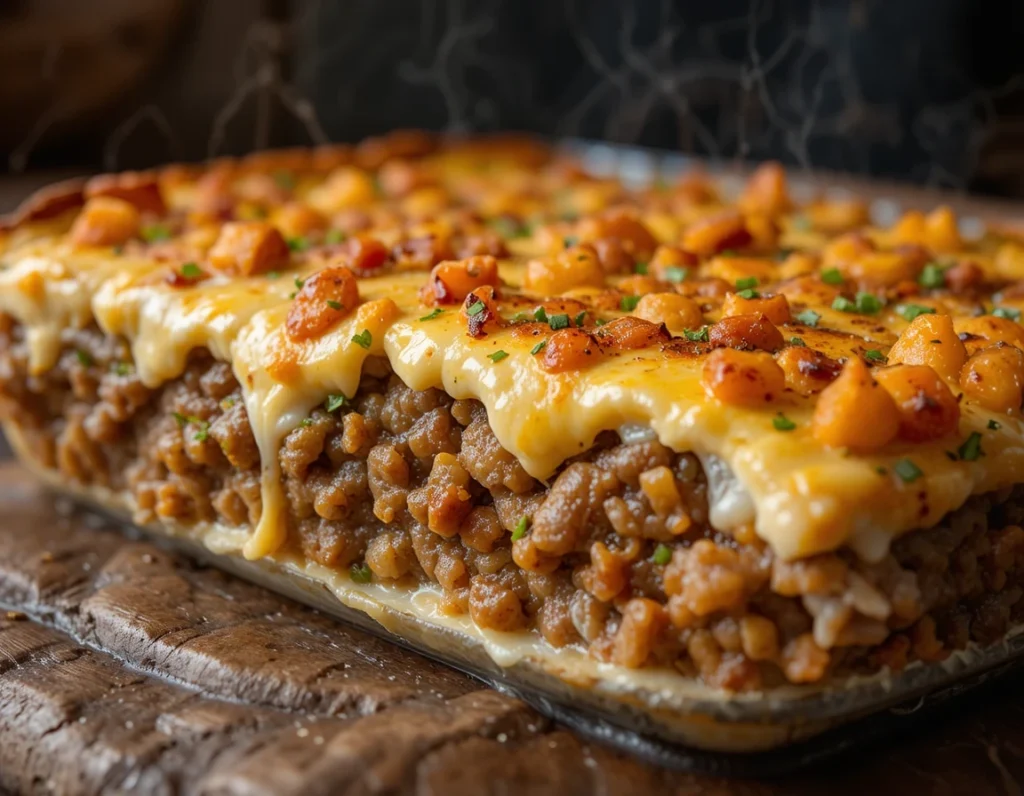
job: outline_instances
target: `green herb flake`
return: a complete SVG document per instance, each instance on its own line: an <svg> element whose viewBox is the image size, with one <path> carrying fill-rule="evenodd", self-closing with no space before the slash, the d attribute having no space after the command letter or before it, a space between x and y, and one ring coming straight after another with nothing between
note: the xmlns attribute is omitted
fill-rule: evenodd
<svg viewBox="0 0 1024 796"><path fill-rule="evenodd" d="M78 349L75 353L79 364L85 367L91 367L94 363L92 356L88 352Z"/></svg>
<svg viewBox="0 0 1024 796"><path fill-rule="evenodd" d="M788 432L797 428L796 424L781 413L778 413L773 419L773 427L778 431Z"/></svg>
<svg viewBox="0 0 1024 796"><path fill-rule="evenodd" d="M530 521L527 516L522 516L518 521L512 533L511 540L514 542L524 538L529 527Z"/></svg>
<svg viewBox="0 0 1024 796"><path fill-rule="evenodd" d="M1021 312L1019 309L1004 307L996 307L991 311L993 316L1002 318L1017 322L1021 317Z"/></svg>
<svg viewBox="0 0 1024 796"><path fill-rule="evenodd" d="M579 238L575 236L568 236L563 239L564 246L567 249L579 244Z"/></svg>
<svg viewBox="0 0 1024 796"><path fill-rule="evenodd" d="M626 295L621 298L620 303L620 307L623 312L631 312L635 310L641 299L641 296L635 295Z"/></svg>
<svg viewBox="0 0 1024 796"><path fill-rule="evenodd" d="M509 356L507 352L503 350L500 350L488 355L488 357L492 362L496 363L501 361Z"/></svg>
<svg viewBox="0 0 1024 796"><path fill-rule="evenodd" d="M665 566L671 561L672 555L672 549L663 543L659 543L652 554L651 561L655 564L661 566Z"/></svg>
<svg viewBox="0 0 1024 796"><path fill-rule="evenodd" d="M794 346L799 347L806 347L806 343L802 338L795 336L790 338L789 343Z"/></svg>
<svg viewBox="0 0 1024 796"><path fill-rule="evenodd" d="M301 236L290 238L287 241L288 248L294 252L303 252L310 248L310 243L308 238Z"/></svg>
<svg viewBox="0 0 1024 796"><path fill-rule="evenodd" d="M876 349L869 349L864 352L864 357L871 362L882 363L886 362L887 358L882 352Z"/></svg>
<svg viewBox="0 0 1024 796"><path fill-rule="evenodd" d="M813 223L811 219L805 215L798 215L793 217L791 223L794 230L801 231L810 231L813 227Z"/></svg>
<svg viewBox="0 0 1024 796"><path fill-rule="evenodd" d="M910 483L918 479L923 475L923 471L912 461L908 459L901 459L894 464L892 469L904 483Z"/></svg>
<svg viewBox="0 0 1024 796"><path fill-rule="evenodd" d="M325 410L329 413L333 413L349 402L349 399L344 394L338 393L340 394L329 394L325 400L324 405Z"/></svg>
<svg viewBox="0 0 1024 796"><path fill-rule="evenodd" d="M680 283L684 281L688 278L690 272L688 268L677 266L672 266L664 269L664 279L671 283Z"/></svg>
<svg viewBox="0 0 1024 796"><path fill-rule="evenodd" d="M220 403L221 408L225 410L232 408L238 401L233 397L228 397L223 399Z"/></svg>
<svg viewBox="0 0 1024 796"><path fill-rule="evenodd" d="M937 263L928 263L922 270L918 278L918 284L925 288L932 289L941 288L945 286L945 269Z"/></svg>
<svg viewBox="0 0 1024 796"><path fill-rule="evenodd" d="M336 229L331 229L326 232L324 236L324 243L328 245L335 245L344 242L347 236L343 231Z"/></svg>
<svg viewBox="0 0 1024 796"><path fill-rule="evenodd" d="M909 322L922 315L935 313L935 309L927 306L915 304L905 304L897 307L897 313Z"/></svg>
<svg viewBox="0 0 1024 796"><path fill-rule="evenodd" d="M304 285L304 280L298 277L294 278L294 284L296 288L301 290Z"/></svg>
<svg viewBox="0 0 1024 796"><path fill-rule="evenodd" d="M756 299L760 297L759 291L752 289L744 289L736 292L736 295L743 299L747 300Z"/></svg>
<svg viewBox="0 0 1024 796"><path fill-rule="evenodd" d="M688 341L695 342L708 342L709 336L708 327L704 326L697 330L684 330L683 334Z"/></svg>
<svg viewBox="0 0 1024 796"><path fill-rule="evenodd" d="M371 346L372 342L372 335L369 329L364 329L363 331L352 336L351 340L361 347L368 350Z"/></svg>
<svg viewBox="0 0 1024 796"><path fill-rule="evenodd" d="M135 370L132 364L128 362L117 362L112 365L112 371L118 376L124 377L130 375Z"/></svg>
<svg viewBox="0 0 1024 796"><path fill-rule="evenodd" d="M822 281L831 285L838 285L844 283L844 278L839 269L834 267L822 271L820 275Z"/></svg>
<svg viewBox="0 0 1024 796"><path fill-rule="evenodd" d="M300 423L300 427L306 428L312 426L313 422L314 422L312 418L308 417L303 419Z"/></svg>
<svg viewBox="0 0 1024 796"><path fill-rule="evenodd" d="M864 314L875 314L879 312L884 305L882 301L873 294L865 292L857 292L855 299L857 312Z"/></svg>
<svg viewBox="0 0 1024 796"><path fill-rule="evenodd" d="M194 262L186 262L181 267L180 272L183 277L187 279L199 279L204 275L204 271Z"/></svg>
<svg viewBox="0 0 1024 796"><path fill-rule="evenodd" d="M283 190L290 190L294 189L296 182L295 175L290 171L284 170L279 170L274 172L273 177L275 184Z"/></svg>
<svg viewBox="0 0 1024 796"><path fill-rule="evenodd" d="M429 321L434 319L438 317L444 313L444 310L440 308L436 308L426 315L419 318L419 321Z"/></svg>
<svg viewBox="0 0 1024 796"><path fill-rule="evenodd" d="M810 309L806 309L796 314L796 320L805 325L812 328L816 328L821 318L820 314Z"/></svg>
<svg viewBox="0 0 1024 796"><path fill-rule="evenodd" d="M280 278L280 272L276 271L271 271L266 273L266 278L271 279L276 279Z"/></svg>
<svg viewBox="0 0 1024 796"><path fill-rule="evenodd" d="M972 432L961 446L957 450L960 459L964 461L976 461L980 456L984 455L981 445L982 435L978 432Z"/></svg>
<svg viewBox="0 0 1024 796"><path fill-rule="evenodd" d="M544 308L545 307L538 307L533 314L534 319L538 322L543 323L547 323L549 319Z"/></svg>
<svg viewBox="0 0 1024 796"><path fill-rule="evenodd" d="M570 319L568 314L556 314L549 317L549 325L552 330L558 330L568 328L571 326Z"/></svg>
<svg viewBox="0 0 1024 796"><path fill-rule="evenodd" d="M642 275L648 275L649 269L649 264L646 262L637 262L634 267L635 273Z"/></svg>
<svg viewBox="0 0 1024 796"><path fill-rule="evenodd" d="M333 310L338 311L342 310L342 306L341 302L334 300L326 300L327 306Z"/></svg>
<svg viewBox="0 0 1024 796"><path fill-rule="evenodd" d="M203 420L194 436L194 440L200 442L204 442L208 440L209 436L209 423Z"/></svg>
<svg viewBox="0 0 1024 796"><path fill-rule="evenodd" d="M880 476L884 476L888 474L888 469L883 466L877 466L875 469L876 473L880 475Z"/></svg>
<svg viewBox="0 0 1024 796"><path fill-rule="evenodd" d="M372 571L366 563L353 563L350 568L350 577L353 582L360 584L369 584L372 580Z"/></svg>
<svg viewBox="0 0 1024 796"><path fill-rule="evenodd" d="M468 316L474 317L482 313L486 309L486 305L479 300L468 306L466 311Z"/></svg>
<svg viewBox="0 0 1024 796"><path fill-rule="evenodd" d="M741 291L756 288L759 283L757 277L747 277L736 280L735 287L737 291Z"/></svg>
<svg viewBox="0 0 1024 796"><path fill-rule="evenodd" d="M150 243L168 240L172 238L172 232L167 226L159 224L154 224L143 228L140 233L141 237L147 242Z"/></svg>
<svg viewBox="0 0 1024 796"><path fill-rule="evenodd" d="M547 343L546 339L537 343L530 351L531 355L536 355L543 351Z"/></svg>
<svg viewBox="0 0 1024 796"><path fill-rule="evenodd" d="M998 430L1001 428L1001 424L997 421L993 419L988 420L987 428L990 430Z"/></svg>

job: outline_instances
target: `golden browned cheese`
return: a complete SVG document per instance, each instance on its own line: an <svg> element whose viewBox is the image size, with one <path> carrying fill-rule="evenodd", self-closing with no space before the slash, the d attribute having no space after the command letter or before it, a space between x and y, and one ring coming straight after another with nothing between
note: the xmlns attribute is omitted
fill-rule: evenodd
<svg viewBox="0 0 1024 796"><path fill-rule="evenodd" d="M62 328L92 323L129 344L139 378L151 388L179 377L195 348L229 362L245 392L248 414L263 462L263 515L244 552L252 558L273 553L282 542L282 498L274 461L284 435L325 399L354 395L368 357L386 357L397 376L415 390L437 388L482 402L497 440L533 478L548 479L605 432L645 431L676 451L691 451L740 488L749 509L720 514L721 531L745 538L756 532L781 558L796 558L874 540L933 523L974 494L1024 481L1024 327L1024 246L997 231L965 239L951 209L906 213L889 228L872 227L867 205L857 199L796 201L781 166L759 167L732 205L707 175L693 174L638 188L590 174L565 155L513 139L450 142L410 133L349 147L269 153L193 167L96 177L81 188L41 194L5 227L0 242L0 309L25 326L33 374L45 374L60 354ZM439 456L431 473L423 518L433 532L447 537L468 524L467 477L457 462ZM611 657L637 656L666 619L643 599L623 605L623 637L632 641ZM776 649L778 641L751 619L740 630L750 655L808 661L807 649ZM597 548L585 573L611 599L622 585L617 552ZM641 487L648 500L684 531L691 521L653 474ZM513 557L543 571L552 551L528 534L513 543ZM500 627L520 624L497 585L480 599Z"/></svg>

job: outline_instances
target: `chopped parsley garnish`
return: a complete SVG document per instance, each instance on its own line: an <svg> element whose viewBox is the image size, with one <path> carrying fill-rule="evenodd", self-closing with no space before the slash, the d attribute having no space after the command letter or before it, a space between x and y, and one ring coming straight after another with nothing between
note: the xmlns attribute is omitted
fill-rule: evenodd
<svg viewBox="0 0 1024 796"><path fill-rule="evenodd" d="M791 431L797 428L796 424L781 413L778 413L773 419L773 427L779 431Z"/></svg>
<svg viewBox="0 0 1024 796"><path fill-rule="evenodd" d="M329 394L325 400L324 405L325 409L328 413L332 413L348 403L349 399L343 394L339 393L340 394Z"/></svg>
<svg viewBox="0 0 1024 796"><path fill-rule="evenodd" d="M482 313L486 309L486 305L479 300L468 306L466 311L468 316L473 317Z"/></svg>
<svg viewBox="0 0 1024 796"><path fill-rule="evenodd" d="M834 267L822 271L820 275L822 281L828 284L835 285L843 284L844 278L839 269Z"/></svg>
<svg viewBox="0 0 1024 796"><path fill-rule="evenodd" d="M496 363L501 361L509 356L507 352L503 350L500 350L488 355L488 357L492 362Z"/></svg>
<svg viewBox="0 0 1024 796"><path fill-rule="evenodd" d="M805 341L799 337L795 336L790 338L789 343L794 346L801 347L806 347Z"/></svg>
<svg viewBox="0 0 1024 796"><path fill-rule="evenodd" d="M531 355L535 355L543 351L547 344L547 340L541 340L530 351Z"/></svg>
<svg viewBox="0 0 1024 796"><path fill-rule="evenodd" d="M882 303L877 297L872 294L864 292L859 292L853 301L842 296L836 297L831 306L835 310L847 313L874 314L878 312L882 307Z"/></svg>
<svg viewBox="0 0 1024 796"><path fill-rule="evenodd" d="M205 442L209 437L209 422L195 416L189 415L183 415L177 412L173 412L172 414L179 427L183 428L188 425L192 425L196 426L198 430L194 436L194 440L200 442Z"/></svg>
<svg viewBox="0 0 1024 796"><path fill-rule="evenodd" d="M302 419L299 425L304 428L309 427L314 423L313 419L309 417Z"/></svg>
<svg viewBox="0 0 1024 796"><path fill-rule="evenodd" d="M341 243L346 239L346 235L343 231L336 229L331 229L326 232L324 236L324 243L328 245L333 245Z"/></svg>
<svg viewBox="0 0 1024 796"><path fill-rule="evenodd" d="M187 279L197 279L203 276L204 274L203 270L194 262L186 262L181 267L180 272L183 277Z"/></svg>
<svg viewBox="0 0 1024 796"><path fill-rule="evenodd" d="M570 248L577 245L579 242L579 238L575 236L568 236L563 239L563 241L565 248Z"/></svg>
<svg viewBox="0 0 1024 796"><path fill-rule="evenodd" d="M506 216L499 216L494 218L489 219L486 223L490 226L503 238L518 238L528 235L527 227L521 224L513 218Z"/></svg>
<svg viewBox="0 0 1024 796"><path fill-rule="evenodd" d="M149 243L168 240L172 237L171 231L166 225L155 224L143 228L140 233L142 238Z"/></svg>
<svg viewBox="0 0 1024 796"><path fill-rule="evenodd" d="M586 319L586 312L585 310L576 315L574 321L576 326L581 328L584 324Z"/></svg>
<svg viewBox="0 0 1024 796"><path fill-rule="evenodd" d="M755 277L747 277L736 280L735 287L737 291L741 291L754 288L758 286L758 279Z"/></svg>
<svg viewBox="0 0 1024 796"><path fill-rule="evenodd" d="M912 461L908 459L902 459L893 464L893 470L904 483L910 483L918 479L923 475L923 471Z"/></svg>
<svg viewBox="0 0 1024 796"><path fill-rule="evenodd" d="M365 349L369 349L372 343L372 335L369 329L364 329L363 331L352 336L351 341Z"/></svg>
<svg viewBox="0 0 1024 796"><path fill-rule="evenodd" d="M662 566L666 565L671 561L672 555L672 549L663 543L659 543L655 549L651 558L651 561L657 565Z"/></svg>
<svg viewBox="0 0 1024 796"><path fill-rule="evenodd" d="M548 323L548 317L544 308L545 307L538 307L533 314L534 319L538 322L543 323Z"/></svg>
<svg viewBox="0 0 1024 796"><path fill-rule="evenodd" d="M749 288L747 289L740 290L735 293L741 298L748 300L755 299L761 297L758 291L754 289Z"/></svg>
<svg viewBox="0 0 1024 796"><path fill-rule="evenodd" d="M522 516L518 521L512 533L511 540L514 542L522 538L526 535L530 522L528 517Z"/></svg>
<svg viewBox="0 0 1024 796"><path fill-rule="evenodd" d="M812 328L816 328L821 318L820 314L810 309L806 309L796 314L795 318L801 323Z"/></svg>
<svg viewBox="0 0 1024 796"><path fill-rule="evenodd" d="M906 304L897 307L897 311L903 318L909 322L922 315L935 313L935 309L927 306L915 304Z"/></svg>
<svg viewBox="0 0 1024 796"><path fill-rule="evenodd" d="M996 307L991 311L993 316L1011 320L1016 322L1020 320L1021 316L1021 311L1017 309L1005 307Z"/></svg>
<svg viewBox="0 0 1024 796"><path fill-rule="evenodd" d="M93 365L94 361L91 355L87 352L79 349L75 351L78 362L84 367L89 367Z"/></svg>
<svg viewBox="0 0 1024 796"><path fill-rule="evenodd" d="M298 277L296 277L294 281L294 284L297 289L301 289L304 285L304 280Z"/></svg>
<svg viewBox="0 0 1024 796"><path fill-rule="evenodd" d="M993 419L990 419L987 424L987 428L991 430L998 430L1001 428L1001 424L997 421Z"/></svg>
<svg viewBox="0 0 1024 796"><path fill-rule="evenodd" d="M435 308L428 314L419 318L420 321L427 321L432 320L438 317L444 313L444 310L440 308Z"/></svg>
<svg viewBox="0 0 1024 796"><path fill-rule="evenodd" d="M328 307L334 310L339 311L343 308L341 302L334 300L325 300Z"/></svg>
<svg viewBox="0 0 1024 796"><path fill-rule="evenodd" d="M129 376L134 370L133 364L126 362L117 362L112 365L112 371L118 376Z"/></svg>
<svg viewBox="0 0 1024 796"><path fill-rule="evenodd" d="M621 298L620 305L621 310L625 312L633 312L641 299L641 296L635 295L626 295Z"/></svg>
<svg viewBox="0 0 1024 796"><path fill-rule="evenodd" d="M361 584L367 584L371 582L372 578L372 572L368 565L364 563L353 563L350 568L350 577L353 582Z"/></svg>
<svg viewBox="0 0 1024 796"><path fill-rule="evenodd" d="M704 326L696 330L684 330L683 334L688 341L695 342L708 342L709 336L708 327Z"/></svg>
<svg viewBox="0 0 1024 796"><path fill-rule="evenodd" d="M273 179L277 186L285 190L292 190L295 186L295 177L292 172L284 170L279 170L273 173Z"/></svg>
<svg viewBox="0 0 1024 796"><path fill-rule="evenodd" d="M568 314L558 314L550 316L549 321L550 329L557 330L568 328L570 327L570 319Z"/></svg>
<svg viewBox="0 0 1024 796"><path fill-rule="evenodd" d="M945 269L937 263L928 263L922 270L918 278L918 284L923 287L933 289L945 286Z"/></svg>
<svg viewBox="0 0 1024 796"><path fill-rule="evenodd" d="M672 266L664 269L664 276L665 280L671 283L679 283L685 281L689 275L689 269L685 267L676 266Z"/></svg>
<svg viewBox="0 0 1024 796"><path fill-rule="evenodd" d="M981 447L981 442L982 438L980 432L972 432L961 446L957 450L960 459L964 461L975 461L984 453Z"/></svg>
<svg viewBox="0 0 1024 796"><path fill-rule="evenodd" d="M648 275L648 262L639 262L634 265L635 273L642 275Z"/></svg>
<svg viewBox="0 0 1024 796"><path fill-rule="evenodd" d="M308 238L301 236L291 238L287 239L287 244L289 249L294 252L302 252L307 250L310 246Z"/></svg>
<svg viewBox="0 0 1024 796"><path fill-rule="evenodd" d="M869 349L864 352L865 358L872 362L886 362L886 356L880 351L876 349Z"/></svg>
<svg viewBox="0 0 1024 796"><path fill-rule="evenodd" d="M235 405L237 401L234 397L227 397L220 402L221 408L226 410L229 409Z"/></svg>

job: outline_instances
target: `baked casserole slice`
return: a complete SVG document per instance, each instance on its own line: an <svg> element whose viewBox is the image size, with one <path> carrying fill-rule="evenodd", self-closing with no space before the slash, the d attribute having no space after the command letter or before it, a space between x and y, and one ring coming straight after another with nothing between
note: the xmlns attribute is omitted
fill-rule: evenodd
<svg viewBox="0 0 1024 796"><path fill-rule="evenodd" d="M1024 607L1024 440L1020 415L1024 385L1024 247L1008 232L964 241L950 209L908 213L889 229L872 228L864 202L820 199L797 206L777 164L757 168L738 197L724 197L705 175L639 189L588 175L571 159L536 143L509 138L451 141L406 132L362 143L104 176L38 193L0 230L0 391L4 428L24 462L60 488L130 512L138 524L200 541L220 556L275 561L324 582L358 609L381 605L481 640L502 664L531 654L572 682L685 682L723 693L771 691L945 660L954 650L1003 639Z"/></svg>

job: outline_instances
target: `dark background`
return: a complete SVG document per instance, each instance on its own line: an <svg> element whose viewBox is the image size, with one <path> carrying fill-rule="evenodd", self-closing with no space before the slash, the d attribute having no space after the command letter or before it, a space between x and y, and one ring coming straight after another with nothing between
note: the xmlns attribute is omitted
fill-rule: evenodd
<svg viewBox="0 0 1024 796"><path fill-rule="evenodd" d="M813 0L691 0L687 2L591 0L57 0L0 0L0 167L12 172L128 168L175 159L196 159L274 145L350 139L407 126L456 131L516 129L663 147L720 159L780 158L792 164L1014 196L1024 194L1024 3L998 0Z"/></svg>

